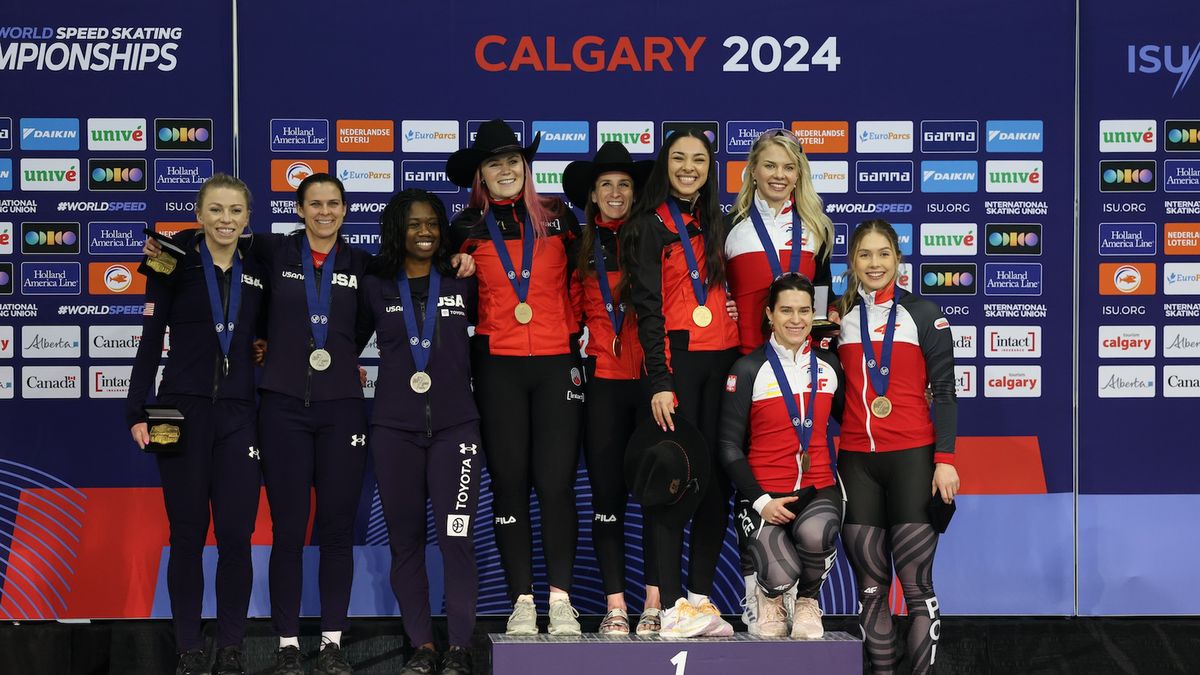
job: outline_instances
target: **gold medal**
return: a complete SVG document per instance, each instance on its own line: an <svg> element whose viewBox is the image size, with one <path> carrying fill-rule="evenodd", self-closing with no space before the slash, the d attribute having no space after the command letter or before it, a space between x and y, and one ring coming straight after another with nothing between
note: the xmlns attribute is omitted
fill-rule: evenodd
<svg viewBox="0 0 1200 675"><path fill-rule="evenodd" d="M879 396L872 401L871 406L872 413L878 418L886 418L892 413L892 403L886 396Z"/></svg>
<svg viewBox="0 0 1200 675"><path fill-rule="evenodd" d="M693 321L698 327L706 327L711 324L713 317L712 312L706 306L700 305L695 308L692 315Z"/></svg>
<svg viewBox="0 0 1200 675"><path fill-rule="evenodd" d="M425 371L416 371L410 378L410 386L415 393L424 393L430 390L432 382L430 377Z"/></svg>
<svg viewBox="0 0 1200 675"><path fill-rule="evenodd" d="M151 258L147 257L146 263L149 268L161 274L169 275L175 270L177 263L177 259L165 251L160 253L155 257Z"/></svg>
<svg viewBox="0 0 1200 675"><path fill-rule="evenodd" d="M517 321L521 324L528 324L532 321L533 315L533 309L527 302L519 302L514 309L514 315Z"/></svg>
<svg viewBox="0 0 1200 675"><path fill-rule="evenodd" d="M622 346L620 337L616 336L613 340L612 345L612 351L615 357L621 357L621 352Z"/></svg>
<svg viewBox="0 0 1200 675"><path fill-rule="evenodd" d="M802 474L808 471L811 465L811 460L810 455L807 451L801 452L800 468Z"/></svg>
<svg viewBox="0 0 1200 675"><path fill-rule="evenodd" d="M181 430L179 426L166 423L160 423L149 427L150 444L169 445L176 443L180 438L181 434Z"/></svg>

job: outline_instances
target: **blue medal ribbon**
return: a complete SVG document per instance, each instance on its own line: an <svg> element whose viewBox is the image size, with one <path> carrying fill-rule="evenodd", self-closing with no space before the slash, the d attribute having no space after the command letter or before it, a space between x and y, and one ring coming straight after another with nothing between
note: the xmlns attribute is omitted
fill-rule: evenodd
<svg viewBox="0 0 1200 675"><path fill-rule="evenodd" d="M866 308L867 300L863 298L859 304L860 332L861 342L868 373L872 387L877 395L881 397L885 396L889 385L890 366L899 300L903 291L899 286L894 286L894 292L892 302L884 332L883 342L878 360L871 340L868 313Z"/></svg>
<svg viewBox="0 0 1200 675"><path fill-rule="evenodd" d="M313 261L311 246L306 235L301 234L302 246L301 255L304 274L303 280L313 342L316 349L323 349L328 335L329 316L331 311L331 297L333 269L328 256L326 260L327 270L324 264L318 291L315 265ZM335 256L337 248L336 243L334 248L329 252L329 256Z"/></svg>
<svg viewBox="0 0 1200 675"><path fill-rule="evenodd" d="M625 303L614 303L613 297L605 265L604 251L600 241L600 229L597 225L593 241L595 265L599 289L605 304L605 308L615 335L619 337L621 332L625 315Z"/></svg>
<svg viewBox="0 0 1200 675"><path fill-rule="evenodd" d="M819 388L819 366L815 351L809 343L810 386L811 390L803 417L798 409L795 396L791 389L781 361L769 339L763 349L775 375L782 397L789 414L790 422L798 438L802 452L807 453L813 430L813 418L816 399Z"/></svg>
<svg viewBox="0 0 1200 675"><path fill-rule="evenodd" d="M756 205L752 203L749 211L752 222L766 254L768 262L772 270L773 278L777 279L783 275L782 264L775 245L768 231L765 223ZM789 272L796 275L799 271L802 249L802 223L793 203L792 214L792 240L791 257L789 263Z"/></svg>
<svg viewBox="0 0 1200 675"><path fill-rule="evenodd" d="M409 338L410 349L417 373L426 371L431 355L432 339L435 328L437 307L440 294L441 276L436 267L431 266L429 278L429 287L422 329L419 333L417 329L415 305L406 271L400 270L397 280L403 307L404 320Z"/></svg>
<svg viewBox="0 0 1200 675"><path fill-rule="evenodd" d="M687 231L687 227L678 206L672 198L668 197L666 201L672 218L682 245L683 252L689 269L689 276L693 289L695 298L699 306L705 306L707 297L707 289L705 283L701 281L696 256L690 244L690 237Z"/></svg>
<svg viewBox="0 0 1200 675"><path fill-rule="evenodd" d="M534 245L534 235L518 221L522 243L522 258L520 276L516 271L495 218L490 210L485 214L485 220L494 248L520 303L525 303L530 287ZM515 206L512 212L517 219Z"/></svg>
<svg viewBox="0 0 1200 675"><path fill-rule="evenodd" d="M223 358L223 372L227 377L229 368L229 357L232 341L241 301L241 291L242 263L239 253L235 250L231 262L231 277L227 310L223 305L214 267L215 263L205 240L201 240L199 247L214 327Z"/></svg>

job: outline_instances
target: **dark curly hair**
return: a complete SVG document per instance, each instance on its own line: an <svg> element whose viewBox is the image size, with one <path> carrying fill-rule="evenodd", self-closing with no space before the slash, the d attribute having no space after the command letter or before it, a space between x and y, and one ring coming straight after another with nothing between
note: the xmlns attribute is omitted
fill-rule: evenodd
<svg viewBox="0 0 1200 675"><path fill-rule="evenodd" d="M372 259L369 272L386 277L395 277L403 267L407 255L406 246L407 220L414 204L425 203L431 207L437 217L439 236L439 245L433 256L433 264L442 274L452 274L450 242L449 222L444 204L436 195L421 189L408 189L397 193L390 199L380 218L381 243L379 254Z"/></svg>

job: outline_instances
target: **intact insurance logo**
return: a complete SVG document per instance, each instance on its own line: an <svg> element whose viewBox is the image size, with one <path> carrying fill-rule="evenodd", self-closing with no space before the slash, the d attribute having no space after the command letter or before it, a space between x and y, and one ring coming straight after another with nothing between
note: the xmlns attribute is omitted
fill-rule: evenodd
<svg viewBox="0 0 1200 675"><path fill-rule="evenodd" d="M80 148L79 136L80 132L79 120L75 118L20 118L20 150L74 151Z"/></svg>
<svg viewBox="0 0 1200 675"><path fill-rule="evenodd" d="M1155 223L1145 222L1133 222L1129 223L1099 223L1099 256L1154 255L1157 251L1157 229Z"/></svg>
<svg viewBox="0 0 1200 675"><path fill-rule="evenodd" d="M24 399L77 399L81 397L80 366L26 366L21 369L22 389L21 394Z"/></svg>
<svg viewBox="0 0 1200 675"><path fill-rule="evenodd" d="M402 189L423 189L432 193L457 194L461 188L449 180L445 171L445 161L435 160L401 160L401 183Z"/></svg>
<svg viewBox="0 0 1200 675"><path fill-rule="evenodd" d="M1172 152L1193 152L1200 151L1200 120L1166 120L1164 126L1164 150Z"/></svg>
<svg viewBox="0 0 1200 675"><path fill-rule="evenodd" d="M654 124L650 121L598 121L595 147L597 151L604 142L615 141L621 143L632 154L649 154L654 152Z"/></svg>
<svg viewBox="0 0 1200 675"><path fill-rule="evenodd" d="M1169 262L1164 264L1163 270L1164 274L1163 293L1167 295L1200 295L1200 263L1173 263Z"/></svg>
<svg viewBox="0 0 1200 675"><path fill-rule="evenodd" d="M147 186L146 171L146 159L96 159L88 159L88 191L145 191Z"/></svg>
<svg viewBox="0 0 1200 675"><path fill-rule="evenodd" d="M285 119L270 119L270 149L274 152L325 152L329 150L329 122L325 119Z"/></svg>
<svg viewBox="0 0 1200 675"><path fill-rule="evenodd" d="M978 252L977 223L923 223L920 227L920 255L927 256L974 255Z"/></svg>
<svg viewBox="0 0 1200 675"><path fill-rule="evenodd" d="M87 146L90 151L143 151L147 148L146 135L147 122L145 118L88 118L87 123Z"/></svg>
<svg viewBox="0 0 1200 675"><path fill-rule="evenodd" d="M1122 365L1120 366L1099 366L1097 370L1098 382L1098 398L1153 398L1156 393L1156 378L1155 365Z"/></svg>
<svg viewBox="0 0 1200 675"><path fill-rule="evenodd" d="M985 263L984 278L984 293L988 296L1041 296L1043 290L1042 263Z"/></svg>
<svg viewBox="0 0 1200 675"><path fill-rule="evenodd" d="M726 121L725 149L727 153L744 155L748 154L755 140L766 131L784 128L782 120L773 120L769 121Z"/></svg>
<svg viewBox="0 0 1200 675"><path fill-rule="evenodd" d="M164 192L196 192L213 175L214 167L212 159L165 159L157 158L155 162L155 191Z"/></svg>
<svg viewBox="0 0 1200 675"><path fill-rule="evenodd" d="M7 191L12 190L13 185L12 178L12 160L8 158L0 158L0 191Z"/></svg>
<svg viewBox="0 0 1200 675"><path fill-rule="evenodd" d="M1043 193L1043 163L1039 160L988 160L985 167L986 177L986 193Z"/></svg>
<svg viewBox="0 0 1200 675"><path fill-rule="evenodd" d="M1156 160L1101 160L1099 171L1099 188L1101 192L1156 192Z"/></svg>
<svg viewBox="0 0 1200 675"><path fill-rule="evenodd" d="M1042 326L984 326L984 356L991 358L1037 358L1042 356Z"/></svg>
<svg viewBox="0 0 1200 675"><path fill-rule="evenodd" d="M25 358L79 358L81 354L81 326L49 326L27 325L21 328L21 355Z"/></svg>
<svg viewBox="0 0 1200 675"><path fill-rule="evenodd" d="M211 119L167 118L157 118L155 122L155 149L166 151L208 151L213 149L213 124Z"/></svg>
<svg viewBox="0 0 1200 675"><path fill-rule="evenodd" d="M933 264L922 263L919 268L921 285L920 290L921 295L977 295L977 265L973 263Z"/></svg>
<svg viewBox="0 0 1200 675"><path fill-rule="evenodd" d="M1016 153L1043 152L1043 122L1039 120L987 120L986 125L986 151L996 153Z"/></svg>
<svg viewBox="0 0 1200 675"><path fill-rule="evenodd" d="M814 190L819 193L830 194L843 194L849 192L849 166L847 161L814 160L809 162L810 169Z"/></svg>
<svg viewBox="0 0 1200 675"><path fill-rule="evenodd" d="M91 366L88 373L89 391L89 398L123 398L127 396L131 378L132 366L108 365L106 366Z"/></svg>
<svg viewBox="0 0 1200 675"><path fill-rule="evenodd" d="M1156 126L1156 120L1101 120L1099 126L1099 148L1101 153L1118 152L1153 152L1158 148L1155 134Z"/></svg>
<svg viewBox="0 0 1200 675"><path fill-rule="evenodd" d="M76 254L80 252L80 244L79 240L80 224L76 222L23 222L21 226L21 254Z"/></svg>
<svg viewBox="0 0 1200 675"><path fill-rule="evenodd" d="M976 366L969 366L955 365L955 384L956 396L959 398L975 398L977 395L977 373Z"/></svg>
<svg viewBox="0 0 1200 675"><path fill-rule="evenodd" d="M66 159L54 159L22 158L20 162L21 178L21 191L80 191L80 179L79 175L80 161L74 158Z"/></svg>
<svg viewBox="0 0 1200 675"><path fill-rule="evenodd" d="M271 160L271 190L275 192L292 192L296 190L304 179L315 173L327 173L329 169L328 160L307 160Z"/></svg>
<svg viewBox="0 0 1200 675"><path fill-rule="evenodd" d="M1156 327L1151 325L1133 326L1101 325L1098 329L1098 356L1103 359L1122 358L1153 358L1156 354Z"/></svg>
<svg viewBox="0 0 1200 675"><path fill-rule="evenodd" d="M1200 160L1191 159L1185 160L1168 160L1164 161L1162 180L1164 192L1200 192Z"/></svg>
<svg viewBox="0 0 1200 675"><path fill-rule="evenodd" d="M390 160L338 160L336 166L337 176L343 183L347 192L385 192L389 193L394 191L394 162Z"/></svg>
<svg viewBox="0 0 1200 675"><path fill-rule="evenodd" d="M984 367L984 377L985 383L984 396L990 398L1037 398L1042 396L1042 373L1041 366L1035 365L994 366L989 365Z"/></svg>
<svg viewBox="0 0 1200 675"><path fill-rule="evenodd" d="M562 193L562 175L569 161L534 161L532 166L535 188L539 193ZM575 205L581 207L584 205Z"/></svg>
<svg viewBox="0 0 1200 675"><path fill-rule="evenodd" d="M911 153L913 149L913 121L859 121L856 125L855 139L857 152L866 154L873 153Z"/></svg>
<svg viewBox="0 0 1200 675"><path fill-rule="evenodd" d="M111 221L88 222L88 238L87 251L89 255L113 255L136 256L140 255L146 239L144 231L147 226L147 222Z"/></svg>
<svg viewBox="0 0 1200 675"><path fill-rule="evenodd" d="M532 130L535 137L540 133L541 137L539 152L550 153L566 153L583 154L589 152L590 144L589 122L582 121L532 121Z"/></svg>
<svg viewBox="0 0 1200 675"><path fill-rule="evenodd" d="M1154 263L1100 263L1099 268L1099 291L1101 295L1154 295L1156 290L1156 267Z"/></svg>
<svg viewBox="0 0 1200 675"><path fill-rule="evenodd" d="M401 136L402 152L426 152L451 153L459 149L459 129L457 120L403 120L401 126Z"/></svg>
<svg viewBox="0 0 1200 675"><path fill-rule="evenodd" d="M921 193L972 193L977 192L978 179L978 166L976 161L921 161Z"/></svg>
<svg viewBox="0 0 1200 675"><path fill-rule="evenodd" d="M978 151L978 120L926 120L921 122L921 153L973 153Z"/></svg>
<svg viewBox="0 0 1200 675"><path fill-rule="evenodd" d="M1006 256L1010 255L1019 256L1024 255L1037 256L1042 254L1042 225L1038 223L988 223L985 227L985 252L989 255Z"/></svg>
<svg viewBox="0 0 1200 675"><path fill-rule="evenodd" d="M1131 44L1126 46L1126 63L1127 73L1142 76L1153 76L1168 82L1174 81L1174 87L1171 94L1172 99L1187 86L1200 60L1200 45L1194 46L1186 44L1149 44L1135 45Z"/></svg>
<svg viewBox="0 0 1200 675"><path fill-rule="evenodd" d="M503 120L513 131L517 138L518 143L524 145L526 141L525 128L525 122L522 120ZM467 145L474 144L478 130L487 120L468 120L466 124L467 136Z"/></svg>
<svg viewBox="0 0 1200 675"><path fill-rule="evenodd" d="M909 160L857 160L856 165L856 192L861 193L911 193L913 189L913 162Z"/></svg>

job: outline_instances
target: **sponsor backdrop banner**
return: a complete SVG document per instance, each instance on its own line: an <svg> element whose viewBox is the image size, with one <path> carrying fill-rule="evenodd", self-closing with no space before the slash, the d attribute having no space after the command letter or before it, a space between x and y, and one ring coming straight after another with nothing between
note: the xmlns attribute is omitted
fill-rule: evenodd
<svg viewBox="0 0 1200 675"><path fill-rule="evenodd" d="M1192 570L1186 563L1200 553L1194 537L1180 535L1195 528L1190 517L1200 506L1200 468L1194 431L1187 422L1200 401L1200 81L1196 68L1200 53L1195 26L1169 20L1194 5L1174 1L1112 11L1088 11L1081 14L1080 216L1079 411L1079 611L1083 614L1195 614L1200 606L1200 592L1189 582Z"/></svg>
<svg viewBox="0 0 1200 675"><path fill-rule="evenodd" d="M252 227L259 233L294 230L294 187L305 175L322 170L341 176L351 194L346 236L369 251L378 247L378 218L391 192L411 186L434 190L457 212L468 195L445 179L443 162L489 118L504 117L526 142L543 133L533 177L542 193L557 193L564 166L610 140L622 141L637 158L651 158L673 128L700 124L714 135L723 201L736 197L750 144L762 131L783 126L798 134L811 156L815 184L837 229L835 273L844 285L846 239L861 220L880 217L896 223L906 258L902 283L943 306L954 331L960 404L959 464L964 486L956 522L940 545L936 574L940 605L951 614L1071 614L1074 610L1072 375L1074 124L1073 3L1024 1L969 9L941 0L906 9L878 3L868 10L769 2L751 15L703 2L689 18L635 1L564 14L558 4L536 0L517 16L498 8L383 5L334 12L306 0L283 11L260 2L240 5L238 170L256 196ZM0 86L31 95L9 98L0 121L0 394L1 447L0 543L4 544L1 612L13 617L166 616L166 526L154 463L133 449L119 411L141 323L143 280L131 271L147 224L165 232L191 226L193 190L209 173L232 168L231 21L227 8L184 17L148 3L102 11L74 2L66 10L6 9L0 29ZM386 534L372 476L367 477L359 514L352 614L395 613L388 584ZM574 596L582 612L603 612L604 602L590 540L590 495L582 469L577 487L582 532ZM476 542L482 572L481 613L507 612L485 484ZM335 59L312 58L284 75L263 34L332 47ZM257 564L252 614L267 615L266 568L271 525L264 498L253 543ZM841 556L821 599L827 613L853 613L857 603L849 565ZM737 609L742 583L731 536L718 576L717 603L728 613ZM306 557L305 614L317 614L315 546ZM631 601L640 606L640 554L630 548ZM902 30L906 43L939 45L939 56L889 48ZM440 608L440 561L435 547L429 554L435 612ZM372 394L378 354L370 347L364 359ZM1130 111L1120 117L1157 118L1160 131L1167 112ZM630 517L630 545L640 546L639 518ZM1031 38L1017 51L1005 37L1018 31ZM1161 228L1150 213L1124 219ZM1149 160L1155 156L1123 153L1112 159ZM769 14L797 19L763 24Z"/></svg>

